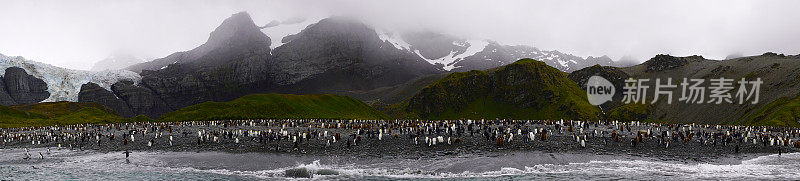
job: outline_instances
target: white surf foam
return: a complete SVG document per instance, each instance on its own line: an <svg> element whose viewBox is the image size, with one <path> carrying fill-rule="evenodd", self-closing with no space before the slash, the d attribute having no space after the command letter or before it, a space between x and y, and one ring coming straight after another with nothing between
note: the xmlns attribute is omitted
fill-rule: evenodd
<svg viewBox="0 0 800 181"><path fill-rule="evenodd" d="M63 161L43 163L36 165L49 170L65 170L49 174L75 174L71 172L87 173L91 176L106 173L121 175L150 175L186 178L202 178L199 176L230 176L234 178L291 179L284 177L285 170L303 168L314 174L322 170L334 171L339 175L315 175L313 179L354 179L379 177L380 178L447 179L477 178L494 179L499 177L526 178L561 178L565 179L578 178L618 178L655 180L671 179L690 180L703 179L716 179L729 180L738 179L800 179L800 153L792 153L780 155L767 155L743 161L739 164L686 163L623 159L563 164L533 164L521 167L511 167L501 166L495 170L478 172L466 171L454 173L436 171L431 165L440 166L438 161L417 164L415 160L399 163L387 159L385 163L379 162L367 164L321 164L319 160L306 163L298 163L294 166L272 169L251 171L233 170L222 168L203 169L176 165L169 165L159 159L164 156L187 154L194 153L158 152L138 152L131 156L131 164L126 164L123 156L120 152L106 153L76 152L58 152L55 157L60 157ZM1 150L0 153L20 154L19 150L11 152ZM442 162L451 162L445 158ZM458 158L452 162L459 162Z"/></svg>

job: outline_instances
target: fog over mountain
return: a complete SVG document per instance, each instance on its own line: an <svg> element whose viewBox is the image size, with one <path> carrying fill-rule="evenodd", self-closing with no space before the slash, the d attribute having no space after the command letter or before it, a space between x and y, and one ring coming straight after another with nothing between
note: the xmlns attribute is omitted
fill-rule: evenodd
<svg viewBox="0 0 800 181"><path fill-rule="evenodd" d="M556 50L583 57L607 55L615 61L626 55L633 59L642 61L660 53L682 56L698 54L711 59L724 59L730 54L758 55L768 51L789 54L800 54L800 25L794 22L800 18L800 14L794 12L800 5L800 1L674 1L652 2L630 1L502 1L362 1L354 0L320 1L131 1L114 2L97 0L69 1L37 1L12 0L0 2L4 15L0 17L0 52L13 56L23 56L29 59L68 68L88 70L94 63L107 57L114 52L124 51L143 57L164 57L172 53L191 49L205 42L208 35L223 20L236 12L247 11L258 26L266 26L272 23L291 23L299 17L328 17L332 15L351 16L380 28L409 31L433 31L471 38L489 39L508 45L529 45L545 50Z"/></svg>

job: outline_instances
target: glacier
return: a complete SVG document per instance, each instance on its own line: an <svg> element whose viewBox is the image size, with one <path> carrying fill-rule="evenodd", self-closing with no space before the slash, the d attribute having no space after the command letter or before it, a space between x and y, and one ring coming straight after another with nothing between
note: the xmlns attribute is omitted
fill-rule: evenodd
<svg viewBox="0 0 800 181"><path fill-rule="evenodd" d="M89 82L93 82L110 91L111 85L120 81L130 81L137 85L141 80L141 76L134 72L126 70L114 70L94 71L76 70L59 67L44 63L28 60L20 56L7 56L0 53L0 75L5 75L5 70L10 67L18 67L24 69L29 74L44 81L47 85L50 97L41 102L49 102L66 101L77 102L81 86Z"/></svg>

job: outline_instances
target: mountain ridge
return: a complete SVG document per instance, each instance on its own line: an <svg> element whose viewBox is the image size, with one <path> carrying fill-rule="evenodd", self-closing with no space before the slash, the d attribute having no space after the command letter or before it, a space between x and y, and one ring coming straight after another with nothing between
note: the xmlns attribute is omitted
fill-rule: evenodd
<svg viewBox="0 0 800 181"><path fill-rule="evenodd" d="M611 79L618 82L620 78L632 78L636 79L647 78L652 81L657 78L663 81L671 77L674 85L683 78L707 79L726 78L736 81L745 78L750 81L759 77L763 82L760 88L760 101L756 104L739 104L735 103L711 104L706 103L700 104L677 101L680 94L680 90L673 91L673 100L672 105L661 101L645 106L628 105L618 104L620 99L615 96L615 104L605 104L604 110L609 111L608 115L627 115L620 117L612 116L606 118L624 121L648 121L678 123L725 124L733 124L787 126L800 126L800 114L792 113L796 98L800 92L800 55L786 55L767 52L761 55L736 58L728 60L712 60L697 56L676 57L669 55L657 55L642 64L629 67L610 67L605 69L589 71L591 67L584 70L573 72L570 76L582 83L591 75L625 75ZM647 100L652 101L652 95L648 95ZM774 107L776 111L771 108L766 110L764 108ZM735 89L730 94L736 94ZM775 114L784 114L779 117Z"/></svg>

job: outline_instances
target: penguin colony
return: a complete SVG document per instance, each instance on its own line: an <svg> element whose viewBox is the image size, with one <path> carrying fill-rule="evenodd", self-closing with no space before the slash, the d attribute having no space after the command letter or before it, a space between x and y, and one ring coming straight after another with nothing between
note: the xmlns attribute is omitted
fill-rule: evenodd
<svg viewBox="0 0 800 181"><path fill-rule="evenodd" d="M586 149L601 150L610 148L639 149L668 149L679 147L686 149L708 147L732 153L736 153L750 149L784 151L800 150L800 129L779 127L715 125L647 123L635 122L601 121L537 120L337 120L315 119L268 119L264 120L240 120L144 123L90 124L41 127L9 128L0 129L0 148L21 148L44 147L49 148L114 151L137 150L170 150L177 151L206 150L230 150L239 151L336 153L331 150L344 150L357 151L382 146L386 149L410 149L445 150L455 148L512 149L534 150L547 148L574 150Z"/></svg>

